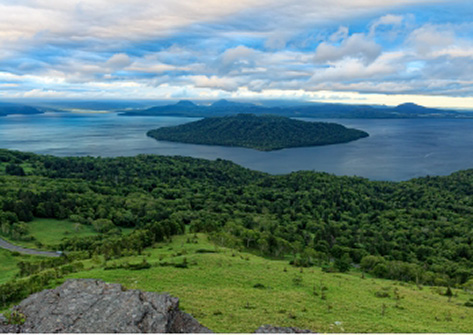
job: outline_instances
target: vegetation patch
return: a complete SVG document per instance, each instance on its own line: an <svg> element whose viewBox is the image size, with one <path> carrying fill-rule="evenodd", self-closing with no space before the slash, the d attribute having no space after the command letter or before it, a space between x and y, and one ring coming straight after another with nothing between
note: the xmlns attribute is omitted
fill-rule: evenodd
<svg viewBox="0 0 473 335"><path fill-rule="evenodd" d="M347 128L339 124L318 122L307 122L279 116L269 115L258 116L251 114L239 114L235 116L214 117L172 127L165 127L149 131L148 136L160 140L199 144L246 147L258 150L267 151L293 147L300 147L324 145L348 142L369 136L365 131Z"/></svg>

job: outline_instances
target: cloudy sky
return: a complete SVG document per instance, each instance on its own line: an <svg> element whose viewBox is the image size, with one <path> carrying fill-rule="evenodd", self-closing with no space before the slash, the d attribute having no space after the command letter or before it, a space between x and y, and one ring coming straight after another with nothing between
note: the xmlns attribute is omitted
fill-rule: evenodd
<svg viewBox="0 0 473 335"><path fill-rule="evenodd" d="M277 98L354 103L378 103L391 105L411 101L430 106L473 107L473 1L469 0L234 0L66 0L0 0L0 98L143 99L273 99Z"/></svg>

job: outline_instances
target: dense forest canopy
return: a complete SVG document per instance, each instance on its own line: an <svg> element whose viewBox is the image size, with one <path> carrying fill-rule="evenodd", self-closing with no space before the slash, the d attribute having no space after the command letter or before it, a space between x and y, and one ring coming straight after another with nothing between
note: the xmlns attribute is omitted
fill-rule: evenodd
<svg viewBox="0 0 473 335"><path fill-rule="evenodd" d="M235 116L214 117L176 126L159 128L148 132L148 136L160 140L199 144L246 147L266 151L293 147L314 146L348 142L369 136L365 131L347 128L339 124L320 122L308 122L290 119L285 117L270 115L257 116L252 114L239 114Z"/></svg>
<svg viewBox="0 0 473 335"><path fill-rule="evenodd" d="M69 251L87 251L90 256L97 252L109 258L118 257L130 250L139 250L186 230L209 233L214 241L223 245L249 250L259 254L278 258L289 257L292 264L299 266L319 265L330 271L345 271L353 264L359 264L362 269L379 277L441 285L462 284L473 278L473 170L461 171L445 177L426 177L398 183L373 181L355 177L339 177L325 173L301 172L275 176L249 170L225 160L211 161L181 157L167 157L152 155L112 158L72 157L63 158L0 150L0 234L16 239L28 239L28 222L35 217L65 219L92 227L101 233L94 237L64 239L58 249ZM131 227L135 230L126 236L120 233L121 227Z"/></svg>

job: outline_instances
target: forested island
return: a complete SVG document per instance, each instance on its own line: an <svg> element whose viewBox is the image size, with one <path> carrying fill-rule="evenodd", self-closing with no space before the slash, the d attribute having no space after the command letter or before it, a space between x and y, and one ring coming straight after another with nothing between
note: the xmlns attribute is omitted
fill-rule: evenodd
<svg viewBox="0 0 473 335"><path fill-rule="evenodd" d="M320 122L307 122L288 118L280 116L268 115L257 116L252 114L240 114L233 116L207 118L193 122L171 127L164 127L148 131L147 135L158 140L198 144L245 147L265 151L276 150L285 148L315 146L350 142L368 136L366 132L360 130L347 128L339 124Z"/></svg>
<svg viewBox="0 0 473 335"><path fill-rule="evenodd" d="M249 170L228 161L146 155L114 158L68 157L62 158L0 149L0 235L13 243L46 250L62 250L66 256L50 259L19 255L1 250L0 305L3 309L44 288L56 286L67 278L94 278L123 283L129 287L170 292L184 299L186 309L205 325L217 331L247 331L270 320L285 320L284 324L334 332L329 326L335 313L358 321L346 324L347 331L469 331L473 327L467 316L471 311L468 292L473 289L473 196L473 170L461 171L445 177L426 177L398 183L374 181L355 177L339 177L325 173L299 172L276 176ZM433 303L440 314L429 312ZM454 322L435 321L434 317L444 321L446 315Z"/></svg>

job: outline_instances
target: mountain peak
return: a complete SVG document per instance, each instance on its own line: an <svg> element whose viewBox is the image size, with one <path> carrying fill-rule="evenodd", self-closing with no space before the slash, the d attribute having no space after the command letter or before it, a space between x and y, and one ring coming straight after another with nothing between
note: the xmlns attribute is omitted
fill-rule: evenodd
<svg viewBox="0 0 473 335"><path fill-rule="evenodd" d="M229 101L225 99L222 99L212 103L211 107L216 107L220 108L227 107L254 107L255 105L250 103L246 103Z"/></svg>
<svg viewBox="0 0 473 335"><path fill-rule="evenodd" d="M180 100L179 102L175 104L175 106L186 107L196 107L197 105L192 102L193 101L187 100Z"/></svg>
<svg viewBox="0 0 473 335"><path fill-rule="evenodd" d="M394 108L397 110L401 110L405 112L409 112L424 111L429 108L410 102L408 102L399 105Z"/></svg>

